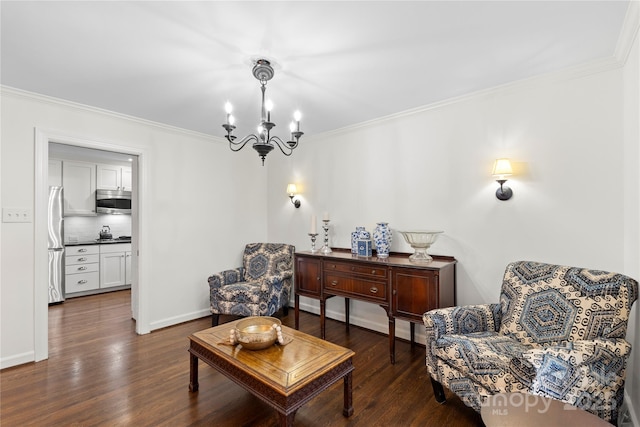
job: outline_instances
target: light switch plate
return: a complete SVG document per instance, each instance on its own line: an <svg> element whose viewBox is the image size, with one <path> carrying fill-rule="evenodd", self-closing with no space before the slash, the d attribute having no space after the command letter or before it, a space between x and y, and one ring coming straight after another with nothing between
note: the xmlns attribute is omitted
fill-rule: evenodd
<svg viewBox="0 0 640 427"><path fill-rule="evenodd" d="M31 209L27 208L2 208L2 220L4 223L15 222L19 222L28 223L32 222L32 214Z"/></svg>

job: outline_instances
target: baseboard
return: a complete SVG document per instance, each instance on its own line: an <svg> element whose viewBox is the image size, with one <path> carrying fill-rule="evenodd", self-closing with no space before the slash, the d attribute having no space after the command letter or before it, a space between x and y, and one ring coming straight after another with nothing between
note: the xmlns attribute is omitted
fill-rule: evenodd
<svg viewBox="0 0 640 427"><path fill-rule="evenodd" d="M211 312L209 308L201 310L181 315L155 321L150 323L150 329L151 331L175 325L189 321L206 317L211 315Z"/></svg>
<svg viewBox="0 0 640 427"><path fill-rule="evenodd" d="M34 362L35 360L35 351L26 352L21 354L15 355L0 359L0 369L3 369L27 363Z"/></svg>
<svg viewBox="0 0 640 427"><path fill-rule="evenodd" d="M389 327L388 322L376 322L364 317L360 317L352 310L350 314L350 324L358 326L385 334L389 334ZM396 326L395 337L401 339L410 340L410 334L408 326L406 327L401 327L400 323L409 323L402 320L396 320ZM341 310L339 311L327 309L325 313L325 317L343 322L345 321L345 313ZM311 303L300 301L300 309L304 311L319 315L320 313L319 306ZM414 342L424 344L424 339L423 335L420 331L420 328L416 328L416 341Z"/></svg>
<svg viewBox="0 0 640 427"><path fill-rule="evenodd" d="M640 410L639 406L634 404L634 403L629 395L625 389L624 394L624 398L626 405L628 409L632 424L634 426L640 427L640 417L637 411Z"/></svg>

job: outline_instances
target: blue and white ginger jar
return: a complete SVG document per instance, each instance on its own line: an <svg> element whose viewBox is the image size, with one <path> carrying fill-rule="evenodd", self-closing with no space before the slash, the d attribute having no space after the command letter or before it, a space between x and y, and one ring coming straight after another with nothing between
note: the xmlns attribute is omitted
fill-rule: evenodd
<svg viewBox="0 0 640 427"><path fill-rule="evenodd" d="M377 253L377 257L381 258L385 258L389 256L390 248L392 240L392 232L388 225L389 224L385 222L381 222L376 225L373 235Z"/></svg>
<svg viewBox="0 0 640 427"><path fill-rule="evenodd" d="M370 240L371 236L369 232L363 227L356 227L356 231L351 233L351 250L352 254L358 254L358 240Z"/></svg>

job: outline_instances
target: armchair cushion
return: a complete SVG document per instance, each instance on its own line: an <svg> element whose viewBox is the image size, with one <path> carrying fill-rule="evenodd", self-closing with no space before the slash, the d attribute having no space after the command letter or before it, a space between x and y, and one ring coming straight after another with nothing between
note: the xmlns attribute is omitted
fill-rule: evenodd
<svg viewBox="0 0 640 427"><path fill-rule="evenodd" d="M447 361L447 366L442 368L439 373L446 375L450 374L450 370L456 370L465 372L467 378L478 383L485 389L495 393L502 391L512 392L525 390L530 384L533 378L533 370L525 369L523 374L522 365L514 362L522 359L523 354L528 351L529 347L508 336L500 335L496 332L474 332L466 335L445 335L437 341L433 353L435 357Z"/></svg>

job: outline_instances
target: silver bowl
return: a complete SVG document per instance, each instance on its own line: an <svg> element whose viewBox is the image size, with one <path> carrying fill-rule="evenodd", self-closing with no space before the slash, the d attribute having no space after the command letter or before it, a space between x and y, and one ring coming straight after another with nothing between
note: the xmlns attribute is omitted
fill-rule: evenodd
<svg viewBox="0 0 640 427"><path fill-rule="evenodd" d="M427 250L436 240L439 234L443 233L443 231L400 231L407 243L414 249L414 254L408 257L411 262L420 263L427 263L433 260L431 256L427 254Z"/></svg>
<svg viewBox="0 0 640 427"><path fill-rule="evenodd" d="M269 347L275 343L277 338L277 333L273 325L281 326L281 322L278 318L263 316L254 316L243 319L236 324L236 338L238 342L244 348L250 350L261 350Z"/></svg>

